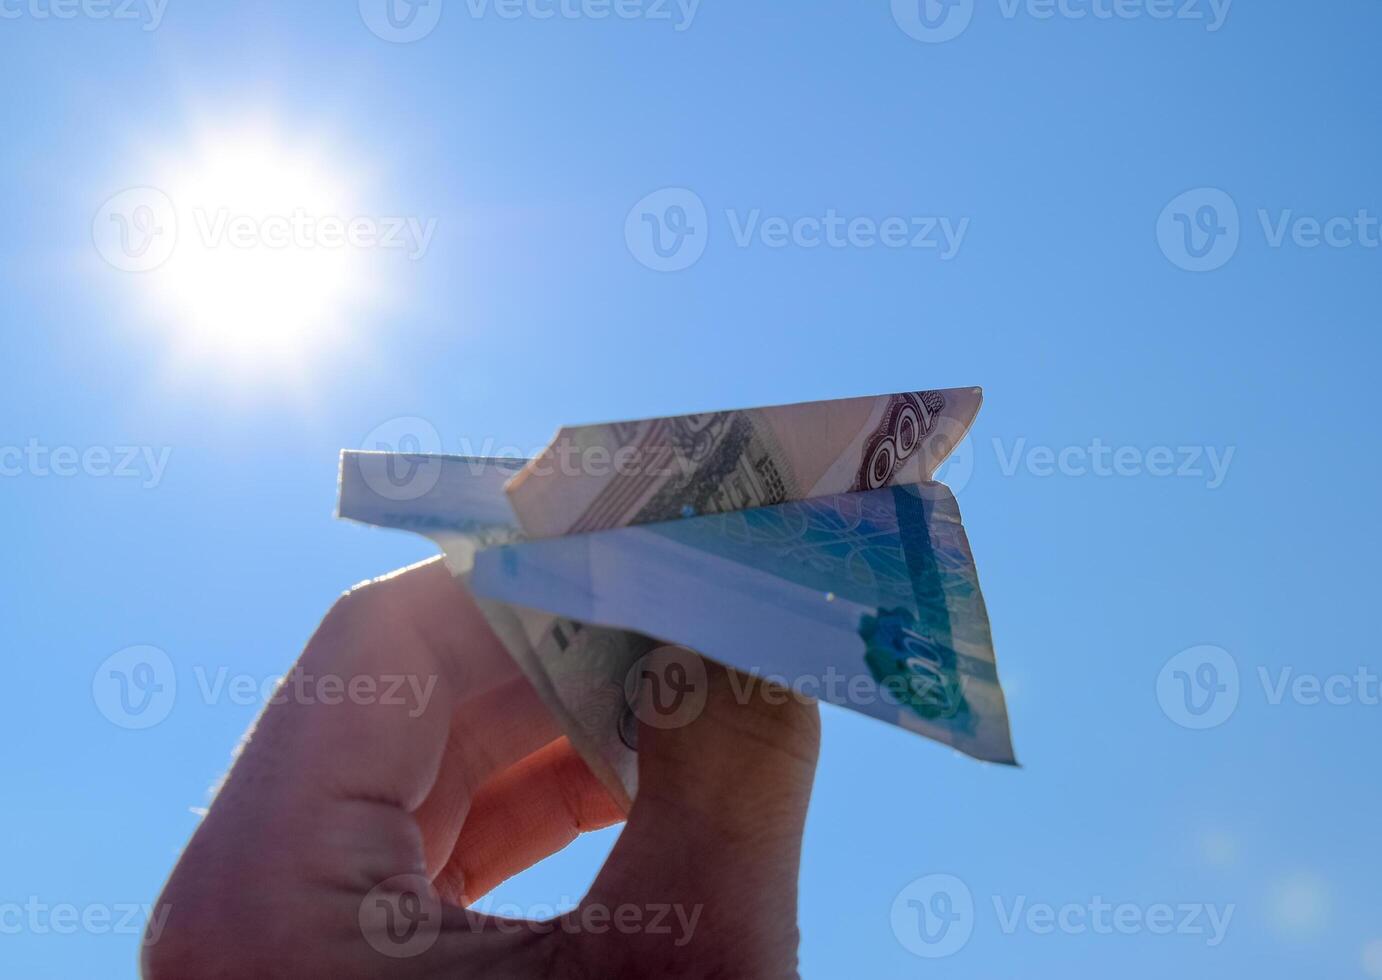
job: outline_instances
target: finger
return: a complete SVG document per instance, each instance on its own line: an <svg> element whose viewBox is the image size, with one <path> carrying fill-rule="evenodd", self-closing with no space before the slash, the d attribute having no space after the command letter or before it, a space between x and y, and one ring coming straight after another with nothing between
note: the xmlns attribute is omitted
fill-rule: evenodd
<svg viewBox="0 0 1382 980"><path fill-rule="evenodd" d="M449 861L476 794L487 780L557 739L560 734L556 722L526 678L520 676L460 705L453 715L441 765L431 790L414 815L423 836L426 873L434 878Z"/></svg>
<svg viewBox="0 0 1382 980"><path fill-rule="evenodd" d="M465 689L482 676L466 658L491 659L487 647L498 642L456 597L459 591L440 562L428 562L351 591L332 608L252 730L190 849L194 851L204 830L230 825L238 836L261 835L295 839L303 863L329 864L322 851L346 852L359 834L341 834L356 822L342 813L360 813L368 803L403 818L422 803L435 783L445 751L451 716ZM355 871L343 852L331 855L338 868ZM354 682L358 697L341 693Z"/></svg>
<svg viewBox="0 0 1382 980"><path fill-rule="evenodd" d="M457 707L471 700L481 707L476 716L495 718L517 671L477 610L440 562L432 561L354 590L336 604L313 636L293 672L262 715L208 813L178 863L160 901L162 941L151 953L171 963L195 962L202 951L231 935L275 970L274 956L296 957L301 951L297 934L338 935L359 947L366 942L355 920L369 891L394 876L426 873L421 834L412 814L437 787ZM447 931L418 965L446 954L457 936ZM452 809L465 810L466 782L462 780ZM492 746L480 755L500 763L506 755ZM247 894L258 896L250 907L242 901Z"/></svg>
<svg viewBox="0 0 1382 980"><path fill-rule="evenodd" d="M797 942L796 895L802 835L819 745L819 712L814 704L706 661L704 709L687 724L668 728L639 725L639 790L626 827L586 901L592 903L679 907L687 921L698 915L696 930L686 948L676 949L665 938L648 934L626 937L621 954L636 957L635 965L654 974L688 955L706 967L707 976L721 969L736 975L773 976L784 963L794 966ZM720 963L715 958L729 955L748 958Z"/></svg>
<svg viewBox="0 0 1382 980"><path fill-rule="evenodd" d="M459 904L472 903L503 881L568 845L581 833L614 825L625 817L621 809L565 738L561 738L489 780L475 797L451 858L435 882L441 897Z"/></svg>
<svg viewBox="0 0 1382 980"><path fill-rule="evenodd" d="M312 820L326 819L322 811L308 811L309 804L363 800L384 803L417 815L429 851L439 854L434 867L449 853L475 789L491 776L559 735L548 712L484 620L468 593L455 583L443 563L434 560L353 590L329 613L289 677L317 684L332 677L347 685L367 681L361 697L330 698L289 696L266 711L238 766L254 778L257 802L265 809L264 784L276 775L293 784L292 800Z"/></svg>

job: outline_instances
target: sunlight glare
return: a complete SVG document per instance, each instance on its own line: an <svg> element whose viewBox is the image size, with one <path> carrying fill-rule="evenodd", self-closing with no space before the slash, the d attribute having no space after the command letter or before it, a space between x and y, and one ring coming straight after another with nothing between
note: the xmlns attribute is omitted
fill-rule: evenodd
<svg viewBox="0 0 1382 980"><path fill-rule="evenodd" d="M169 157L162 187L176 215L176 241L166 262L147 276L150 297L174 333L173 341L185 352L251 362L259 368L272 361L288 367L333 340L342 341L348 317L370 294L369 267L347 233L353 218L352 187L307 150L288 145L261 130L202 138L191 152Z"/></svg>

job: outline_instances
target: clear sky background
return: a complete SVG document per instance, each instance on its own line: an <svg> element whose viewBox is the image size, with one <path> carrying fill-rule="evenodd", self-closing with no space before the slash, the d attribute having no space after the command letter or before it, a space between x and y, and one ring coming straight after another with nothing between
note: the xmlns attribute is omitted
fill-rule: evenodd
<svg viewBox="0 0 1382 980"><path fill-rule="evenodd" d="M990 767L869 719L830 707L801 876L802 967L806 977L1382 977L1382 856L1378 842L1377 435L1380 6L1373 2L1127 0L793 3L642 4L512 8L445 0L396 30L375 5L171 0L164 6L0 0L0 364L3 663L8 700L0 717L0 972L13 977L131 976L138 944L123 909L153 901L257 704L202 690L222 676L267 681L285 670L327 606L349 585L433 553L425 540L333 521L337 452L407 430L450 451L533 451L561 424L944 386L983 385L987 402L951 468L985 589L1022 770ZM407 218L434 231L423 247L237 247L215 238L217 212L289 214L294 208L346 218ZM178 689L159 724L131 729L98 680L108 659L141 644L166 652ZM585 839L494 893L524 909L577 901L616 836L612 830ZM937 888L974 903L966 922L935 918ZM1125 905L1123 932L1097 928L1100 904ZM1233 911L1221 936L1185 905ZM162 201L181 209L172 241ZM58 905L89 913L74 929Z"/></svg>

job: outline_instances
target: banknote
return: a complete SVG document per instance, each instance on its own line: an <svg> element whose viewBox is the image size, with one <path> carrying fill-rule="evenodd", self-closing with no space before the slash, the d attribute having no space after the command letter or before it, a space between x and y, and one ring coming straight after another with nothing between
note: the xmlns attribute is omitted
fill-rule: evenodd
<svg viewBox="0 0 1382 980"><path fill-rule="evenodd" d="M516 474L506 489L521 527L533 538L585 532L928 480L972 424L982 402L981 388L957 388L562 428L547 448Z"/></svg>
<svg viewBox="0 0 1382 980"><path fill-rule="evenodd" d="M592 768L626 809L637 791L636 747L625 683L633 666L660 641L682 643L750 673L769 674L825 688L808 692L934 737L980 758L1011 762L1006 715L973 562L954 505L934 506L944 489L925 482L968 430L983 399L979 388L958 388L561 429L547 450L532 460L346 452L342 458L340 516L429 535L441 546L454 575L473 592L489 622ZM739 525L709 521L718 515L758 523L778 506L802 502L806 509L776 512L778 519L799 523L836 498L836 520L866 504L876 533L854 542L850 559L831 573L869 568L875 559L896 571L907 533L913 561L930 547L947 576L907 581L942 583L943 606L874 595L827 587L832 609L817 621L791 620L824 645L779 646L761 663L731 639L734 628L773 630L789 618L790 598L803 586L780 555L771 569L729 560L712 545ZM705 606L707 624L726 623L715 637L669 628L697 602L674 604L665 595L634 609L632 596L651 598L639 587L642 561L667 557L666 547L649 549L648 540L674 541L676 534L702 535L703 548L682 540L681 559L698 555L719 573L734 568L759 605ZM930 689L924 652L907 669L883 670L881 648L863 661L845 651L858 645L868 615L875 633L935 654L937 686ZM617 573L554 578L551 570L585 551L636 562ZM881 489L925 485L924 506L898 508L870 495ZM927 696L963 689L963 708L939 721L926 715ZM824 628L842 615L855 623L848 642ZM809 566L825 559L798 541L788 553ZM572 604L583 583L603 603ZM852 680L863 694L844 697L831 693ZM618 543L636 525L660 529ZM809 539L824 546L820 526L812 525ZM928 691L890 697L899 686ZM496 572L523 567L522 575Z"/></svg>
<svg viewBox="0 0 1382 980"><path fill-rule="evenodd" d="M501 601L530 603L575 620L626 629L690 648L713 660L923 734L985 761L1014 763L1004 696L999 684L988 618L968 542L953 495L941 484L927 483L819 497L771 506L500 546L478 555L471 584L477 595ZM609 677L610 688L624 689L625 673Z"/></svg>

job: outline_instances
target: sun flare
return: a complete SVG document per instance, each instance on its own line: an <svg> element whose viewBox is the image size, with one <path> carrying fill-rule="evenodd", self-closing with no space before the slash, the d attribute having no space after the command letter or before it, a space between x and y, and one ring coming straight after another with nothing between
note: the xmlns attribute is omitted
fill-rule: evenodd
<svg viewBox="0 0 1382 980"><path fill-rule="evenodd" d="M296 366L328 345L345 341L354 318L377 290L367 253L374 227L359 211L356 187L320 154L261 129L204 136L183 152L168 154L160 163L160 178L154 186L139 189L116 217L121 235L154 249L138 279L153 318L171 329L170 341L184 354L208 357L220 363L243 362L255 367Z"/></svg>

